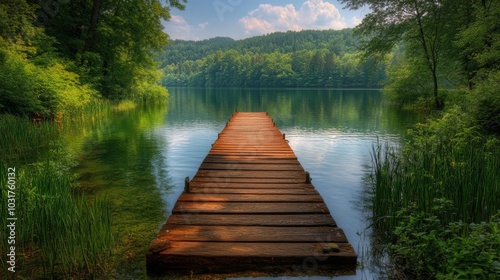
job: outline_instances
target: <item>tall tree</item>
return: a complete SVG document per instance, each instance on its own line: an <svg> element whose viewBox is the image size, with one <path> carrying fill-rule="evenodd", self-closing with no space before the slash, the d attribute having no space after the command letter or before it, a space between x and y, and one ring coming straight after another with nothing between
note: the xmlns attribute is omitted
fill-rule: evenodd
<svg viewBox="0 0 500 280"><path fill-rule="evenodd" d="M72 60L76 60L79 67L79 72L86 81L94 84L106 97L121 98L138 93L137 87L143 80L147 80L156 75L151 73L157 70L154 58L156 52L160 50L167 43L168 35L163 32L163 26L161 21L170 19L170 11L172 7L183 9L187 0L167 0L165 6L161 0L132 0L128 1L116 0L80 0L61 3L57 14L45 24L46 32L58 40L61 54Z"/></svg>
<svg viewBox="0 0 500 280"><path fill-rule="evenodd" d="M357 30L361 34L365 36L363 48L366 53L370 55L377 55L389 53L397 43L404 42L413 53L418 54L425 64L433 85L433 95L436 108L442 108L443 103L439 94L439 67L442 51L444 44L442 37L447 27L447 16L444 12L443 6L449 3L445 0L341 0L341 2L351 9L359 9L367 5L371 11L363 20Z"/></svg>

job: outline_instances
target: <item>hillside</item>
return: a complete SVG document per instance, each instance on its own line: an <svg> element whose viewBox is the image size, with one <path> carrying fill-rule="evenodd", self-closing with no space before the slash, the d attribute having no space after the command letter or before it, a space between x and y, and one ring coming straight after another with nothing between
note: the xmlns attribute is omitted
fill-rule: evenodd
<svg viewBox="0 0 500 280"><path fill-rule="evenodd" d="M359 41L353 36L351 29L336 31L332 30L320 31L311 30L296 32L280 32L238 40L222 37L199 41L191 41L175 40L165 47L159 58L161 67L165 74L163 82L164 86L236 86L259 87L317 87L370 88L379 87L379 82L385 78L385 69L372 60L360 61L358 50Z"/></svg>

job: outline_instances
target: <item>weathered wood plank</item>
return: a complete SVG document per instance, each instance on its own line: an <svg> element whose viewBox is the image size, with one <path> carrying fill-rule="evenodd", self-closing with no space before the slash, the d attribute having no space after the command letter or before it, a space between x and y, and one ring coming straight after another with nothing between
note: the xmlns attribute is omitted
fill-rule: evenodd
<svg viewBox="0 0 500 280"><path fill-rule="evenodd" d="M245 163L229 163L225 164L209 163L201 163L199 170L239 170L262 171L304 171L301 165L297 164L257 164L253 163L249 164Z"/></svg>
<svg viewBox="0 0 500 280"><path fill-rule="evenodd" d="M211 214L310 214L312 213L325 214L330 212L324 203L247 203L225 202L184 202L180 201L174 207L171 213L188 213Z"/></svg>
<svg viewBox="0 0 500 280"><path fill-rule="evenodd" d="M184 225L169 225L161 230L158 237L167 239L170 241L182 241L195 242L199 241L212 242L262 242L285 243L296 242L300 243L307 242L317 242L320 240L337 243L347 243L347 239L343 231L337 227L280 227L244 226L206 226Z"/></svg>
<svg viewBox="0 0 500 280"><path fill-rule="evenodd" d="M306 175L304 171L290 171L286 170L280 171L259 171L237 170L199 170L196 175L198 177L224 178L226 177L233 178L282 178L286 179L295 178L304 178L304 181Z"/></svg>
<svg viewBox="0 0 500 280"><path fill-rule="evenodd" d="M296 156L291 154L287 154L281 157L278 155L272 155L268 156L256 154L257 155L246 155L230 154L232 155L224 154L208 154L206 159L219 159L231 161L231 160L235 160L242 161L240 160L249 161L271 160L284 161L297 161L297 157Z"/></svg>
<svg viewBox="0 0 500 280"><path fill-rule="evenodd" d="M306 195L302 194L298 195L281 195L259 194L247 194L243 195L239 194L207 194L187 193L183 193L178 199L177 201L182 202L258 202L317 202L321 203L324 202L321 196L316 194Z"/></svg>
<svg viewBox="0 0 500 280"><path fill-rule="evenodd" d="M166 245L169 250L161 250L155 254L165 255L167 254L181 256L202 256L211 257L213 256L228 257L248 256L253 257L296 257L302 258L301 261L308 257L314 257L315 255L319 257L326 257L343 256L351 258L355 256L353 248L348 244L330 242L321 240L313 243L277 243L273 244L265 243L251 243L229 242L225 243L217 242L170 242ZM327 246L331 244L336 244L339 248L338 252L333 251L324 253L323 249L323 245Z"/></svg>
<svg viewBox="0 0 500 280"><path fill-rule="evenodd" d="M299 194L303 195L318 194L318 192L313 188L304 189L306 188L281 189L269 189L255 188L251 189L247 188L232 188L200 187L192 187L190 190L191 193L195 193L218 194L269 194L267 195L274 194Z"/></svg>
<svg viewBox="0 0 500 280"><path fill-rule="evenodd" d="M261 215L257 214L251 215L222 215L212 214L208 215L194 214L174 214L169 217L168 221L168 225L197 225L214 226L218 225L229 226L281 226L286 227L293 226L297 227L302 226L337 226L331 215L327 214L306 214L284 215Z"/></svg>
<svg viewBox="0 0 500 280"><path fill-rule="evenodd" d="M279 183L281 182L274 183L259 179L246 180L243 182L226 182L226 180L220 180L220 182L214 182L200 181L199 178L196 178L191 181L191 187L208 188L242 188L273 189L309 189L314 190L314 187L310 184L305 183L301 180L296 183Z"/></svg>
<svg viewBox="0 0 500 280"><path fill-rule="evenodd" d="M159 252L149 251L147 258L148 270L161 270L173 273L191 272L196 273L210 272L261 271L285 272L293 267L301 268L308 264L313 266L310 271L317 274L318 264L331 269L339 269L354 268L357 257L351 245L340 243L338 252L330 252L324 253L323 247L335 243L276 243L272 244L266 243L243 243L239 242L231 243L209 242L173 242L163 243L159 242ZM161 250L165 245L168 250Z"/></svg>
<svg viewBox="0 0 500 280"><path fill-rule="evenodd" d="M299 165L301 166L299 162L295 159L276 159L256 158L254 157L246 159L248 160L240 159L232 160L221 157L209 157L207 156L203 161L203 163L207 164L211 163L218 164L267 164L290 165Z"/></svg>
<svg viewBox="0 0 500 280"><path fill-rule="evenodd" d="M314 265L327 264L326 269L345 265L353 269L356 264L356 255L342 230L338 228L324 201L307 178L306 173L282 134L266 113L235 113L217 139L192 180L186 184L185 191L178 199L167 222L151 245L147 255L148 272L198 273L203 272L232 272L253 270L274 272L288 270L293 266L303 266L306 261L314 261Z"/></svg>
<svg viewBox="0 0 500 280"><path fill-rule="evenodd" d="M223 177L219 178L198 176L193 178L192 182L201 182L224 183L258 183L256 184L265 183L284 183L288 184L303 183L305 182L305 178L239 178Z"/></svg>
<svg viewBox="0 0 500 280"><path fill-rule="evenodd" d="M274 158L280 158L287 159L292 158L296 159L297 158L294 154L283 152L267 152L245 151L239 151L241 152L235 151L211 151L210 150L209 155L214 156L218 155L229 156L233 156L254 157L258 157L265 158L263 157Z"/></svg>

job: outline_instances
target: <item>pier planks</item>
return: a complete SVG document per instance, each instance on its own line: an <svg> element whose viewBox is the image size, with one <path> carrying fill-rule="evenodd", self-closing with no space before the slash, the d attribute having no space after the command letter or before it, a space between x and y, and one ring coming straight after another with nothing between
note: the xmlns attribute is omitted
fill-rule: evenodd
<svg viewBox="0 0 500 280"><path fill-rule="evenodd" d="M282 134L266 113L237 113L232 117L213 145L194 178L187 184L187 188L177 201L169 218L152 243L147 255L148 272L154 274L255 271L283 271L302 266L311 261L328 268L355 267L357 258L342 229L338 228L322 198L308 180L308 176Z"/></svg>

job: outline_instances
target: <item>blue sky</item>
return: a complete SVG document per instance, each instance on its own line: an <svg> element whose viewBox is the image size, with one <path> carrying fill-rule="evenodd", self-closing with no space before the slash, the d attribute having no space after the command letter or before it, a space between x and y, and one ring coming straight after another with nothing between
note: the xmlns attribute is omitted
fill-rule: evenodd
<svg viewBox="0 0 500 280"><path fill-rule="evenodd" d="M357 26L368 11L364 10L351 11L344 8L338 1L330 0L188 0L185 11L180 11L175 9L171 10L172 17L169 22L164 22L165 32L169 34L171 39L200 40L221 36L239 39L280 31L313 29L317 30L328 29L340 29Z"/></svg>

